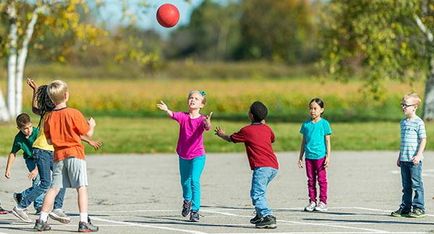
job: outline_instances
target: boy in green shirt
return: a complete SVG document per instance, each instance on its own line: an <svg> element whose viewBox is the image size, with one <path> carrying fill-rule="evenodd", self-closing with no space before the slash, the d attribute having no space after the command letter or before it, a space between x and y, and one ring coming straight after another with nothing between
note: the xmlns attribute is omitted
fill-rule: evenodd
<svg viewBox="0 0 434 234"><path fill-rule="evenodd" d="M32 146L38 135L40 129L33 127L29 115L25 113L21 113L21 114L17 116L16 121L17 127L20 131L15 136L11 151L8 157L6 169L5 176L8 180L11 176L11 169L16 157L17 152L21 150L23 151L23 157L25 161L27 168L29 171L28 178L32 180L32 187L36 186L39 182L38 170L36 166L35 160L32 155ZM44 198L44 194L41 194L34 202L34 207L36 211L40 211ZM22 193L14 193L14 198L17 203L21 200Z"/></svg>

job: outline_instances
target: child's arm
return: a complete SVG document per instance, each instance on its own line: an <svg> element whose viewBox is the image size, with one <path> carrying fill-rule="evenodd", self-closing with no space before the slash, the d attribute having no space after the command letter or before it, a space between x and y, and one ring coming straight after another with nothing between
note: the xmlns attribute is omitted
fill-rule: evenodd
<svg viewBox="0 0 434 234"><path fill-rule="evenodd" d="M5 173L5 177L8 179L10 179L10 174L11 168L15 160L16 156L16 154L11 152L8 157L7 162L6 170Z"/></svg>
<svg viewBox="0 0 434 234"><path fill-rule="evenodd" d="M305 150L304 148L305 144L305 138L303 134L303 138L301 144L299 156L298 165L299 168L303 168L303 157Z"/></svg>
<svg viewBox="0 0 434 234"><path fill-rule="evenodd" d="M425 149L427 140L425 139L427 138L422 138L424 139L421 139L419 146L418 152L417 152L416 156L414 156L412 160L414 164L418 165L422 157L422 155Z"/></svg>
<svg viewBox="0 0 434 234"><path fill-rule="evenodd" d="M40 111L37 104L36 92L38 88L38 87L34 81L32 79L28 78L27 78L26 83L31 87L33 91L32 100L32 112L38 115L40 115Z"/></svg>
<svg viewBox="0 0 434 234"><path fill-rule="evenodd" d="M221 127L216 127L215 132L215 134L224 140L229 141L227 142L232 142L232 141L229 135L226 135L224 131Z"/></svg>
<svg viewBox="0 0 434 234"><path fill-rule="evenodd" d="M325 159L324 166L326 169L329 165L331 153L331 135L327 135L325 136L327 151L327 153Z"/></svg>
<svg viewBox="0 0 434 234"><path fill-rule="evenodd" d="M94 129L96 125L96 122L92 117L87 121L90 128L88 132L84 135L88 137L89 137L89 138L93 136L94 132Z"/></svg>
<svg viewBox="0 0 434 234"><path fill-rule="evenodd" d="M91 146L96 150L97 150L101 147L103 143L100 141L95 141L90 138L91 137L85 136L80 136L81 140L87 143Z"/></svg>
<svg viewBox="0 0 434 234"><path fill-rule="evenodd" d="M213 112L210 112L210 114L206 116L205 121L205 125L204 127L206 131L207 129L207 131L211 129L212 125L211 124L211 119Z"/></svg>
<svg viewBox="0 0 434 234"><path fill-rule="evenodd" d="M157 103L157 107L161 110L165 111L170 117L173 117L173 113L163 101L159 101L161 102L158 104Z"/></svg>

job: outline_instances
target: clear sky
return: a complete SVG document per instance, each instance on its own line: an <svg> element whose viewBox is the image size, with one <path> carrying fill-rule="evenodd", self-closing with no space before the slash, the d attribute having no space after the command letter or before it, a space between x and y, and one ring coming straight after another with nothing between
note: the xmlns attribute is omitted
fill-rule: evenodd
<svg viewBox="0 0 434 234"><path fill-rule="evenodd" d="M136 4L141 0L129 0L129 4L130 4L128 13L137 17L137 25L144 28L149 29L153 29L160 33L164 35L168 33L180 25L184 25L188 23L193 9L199 5L200 5L203 0L190 0L190 3L183 0L148 0L147 3L151 6L144 11L140 12ZM178 9L180 13L180 18L179 23L175 27L171 28L165 28L159 25L155 17L158 7L165 3L169 3L175 5ZM104 21L109 23L109 26L114 26L122 22L122 10L121 1L111 0L107 0L105 6L101 12L101 17ZM219 0L219 2L224 2L223 0Z"/></svg>

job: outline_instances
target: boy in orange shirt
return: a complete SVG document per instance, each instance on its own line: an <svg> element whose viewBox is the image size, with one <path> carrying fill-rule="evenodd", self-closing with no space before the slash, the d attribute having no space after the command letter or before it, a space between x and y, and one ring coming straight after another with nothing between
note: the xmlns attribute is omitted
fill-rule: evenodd
<svg viewBox="0 0 434 234"><path fill-rule="evenodd" d="M67 107L67 102L69 98L69 94L67 84L60 80L56 80L48 85L48 93L50 98L56 106L53 111L49 113L44 123L44 132L48 142L54 146L54 158L53 181L52 187L48 191L45 197L40 216L36 223L34 228L38 231L46 231L51 229L47 222L49 213L53 206L54 199L61 188L76 188L78 195L78 204L80 215L80 220L78 230L80 232L94 232L98 231L98 227L93 225L88 216L87 174L84 147L81 143L81 136L92 137L96 124L93 118L86 120L80 111Z"/></svg>

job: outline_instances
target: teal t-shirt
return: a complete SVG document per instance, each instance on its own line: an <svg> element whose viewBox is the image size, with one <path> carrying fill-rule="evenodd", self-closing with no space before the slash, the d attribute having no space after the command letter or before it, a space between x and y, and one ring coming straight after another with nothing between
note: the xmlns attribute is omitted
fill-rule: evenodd
<svg viewBox="0 0 434 234"><path fill-rule="evenodd" d="M30 158L32 158L32 146L38 135L39 131L39 129L35 127L33 127L33 129L32 134L31 134L28 139L20 130L18 133L15 137L14 140L12 147L11 152L12 153L16 154L19 150L23 150L23 156L25 159Z"/></svg>
<svg viewBox="0 0 434 234"><path fill-rule="evenodd" d="M305 139L305 143L304 147L305 153L305 159L320 159L326 156L326 144L325 135L331 135L332 132L328 121L322 118L317 122L315 123L310 120L304 122L301 127L300 131L303 135Z"/></svg>

